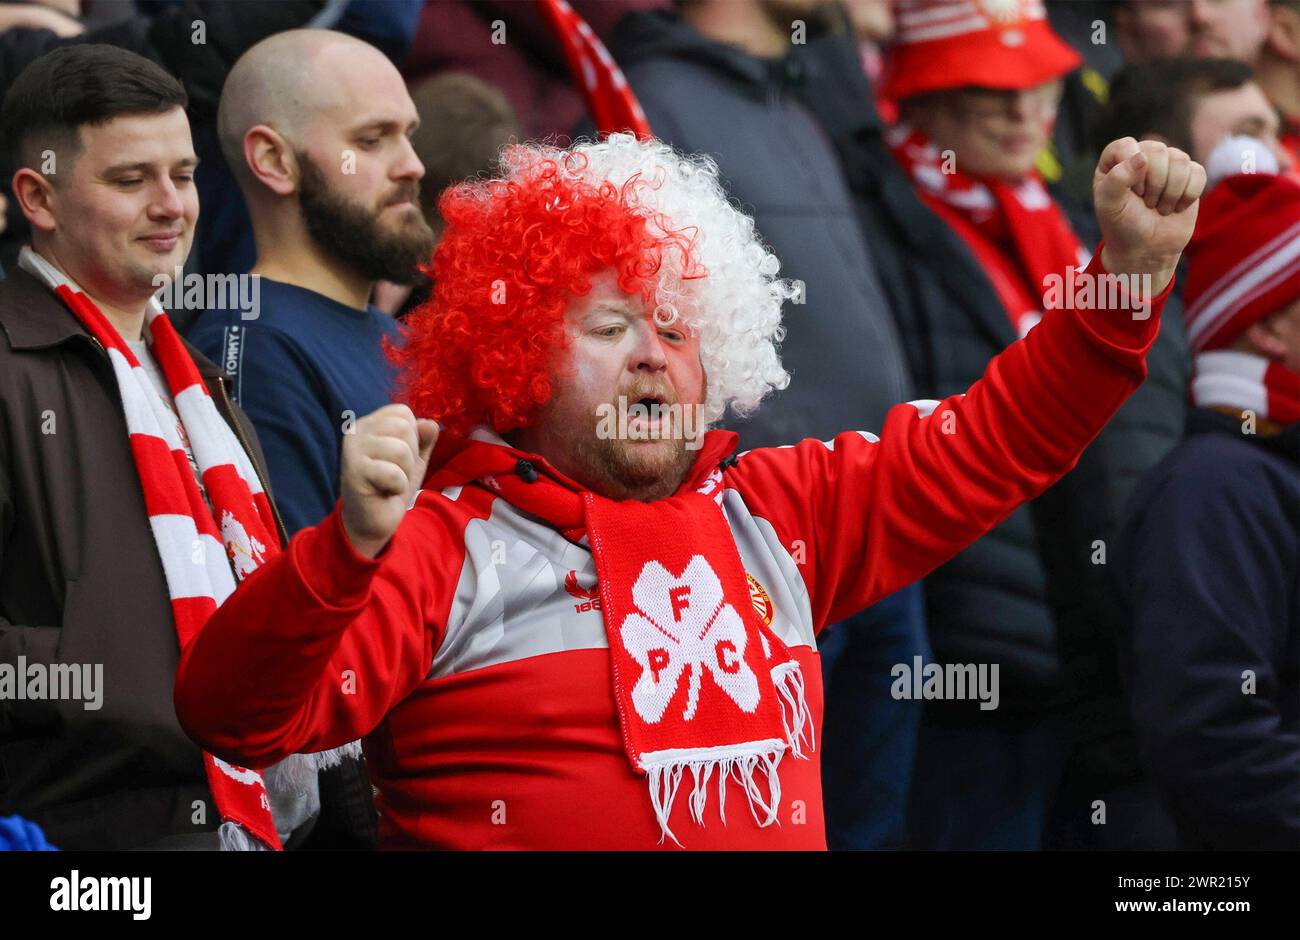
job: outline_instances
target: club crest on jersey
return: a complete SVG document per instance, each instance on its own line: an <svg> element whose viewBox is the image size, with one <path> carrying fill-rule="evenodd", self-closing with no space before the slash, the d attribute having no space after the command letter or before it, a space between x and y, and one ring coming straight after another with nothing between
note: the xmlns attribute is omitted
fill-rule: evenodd
<svg viewBox="0 0 1300 940"><path fill-rule="evenodd" d="M265 561L266 546L248 533L244 527L229 510L222 512L221 535L238 581L242 581Z"/></svg>
<svg viewBox="0 0 1300 940"><path fill-rule="evenodd" d="M755 611L766 626L770 627L774 619L774 606L770 597L761 583L750 573L746 572L747 583L750 595Z"/></svg>
<svg viewBox="0 0 1300 940"><path fill-rule="evenodd" d="M757 677L744 658L747 639L742 619L733 606L725 601L720 580L703 555L695 555L680 575L671 574L659 561L646 562L631 591L635 610L625 617L618 632L623 645L642 671L631 692L632 703L639 716L650 725L661 721L685 674L687 681L687 696L682 718L689 722L696 714L704 674L744 712L755 713L761 697Z"/></svg>
<svg viewBox="0 0 1300 940"><path fill-rule="evenodd" d="M594 584L589 588L579 586L576 570L570 570L565 579L564 585L567 593L581 602L574 605L575 613L580 613L592 611L600 611L601 607L598 583Z"/></svg>

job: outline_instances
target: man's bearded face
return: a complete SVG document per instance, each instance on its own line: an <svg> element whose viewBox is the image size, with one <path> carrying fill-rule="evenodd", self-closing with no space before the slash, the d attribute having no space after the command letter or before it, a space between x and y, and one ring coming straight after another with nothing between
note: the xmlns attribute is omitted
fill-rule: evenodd
<svg viewBox="0 0 1300 940"><path fill-rule="evenodd" d="M571 338L570 358L554 379L554 394L533 426L517 433L517 445L546 457L558 470L605 496L616 499L658 499L672 494L682 482L696 455L696 440L703 431L697 418L708 388L700 358L698 336L678 319L668 323L637 296L621 292L612 271L594 277L592 291L573 300L566 314L566 327Z"/></svg>
<svg viewBox="0 0 1300 940"><path fill-rule="evenodd" d="M300 202L305 224L311 237L330 254L370 280L387 280L403 284L412 283L418 265L429 260L434 246L435 238L419 207L419 184L417 180L404 180L392 184L370 205L354 201L344 192L334 188L327 177L305 151L296 154L301 168Z"/></svg>

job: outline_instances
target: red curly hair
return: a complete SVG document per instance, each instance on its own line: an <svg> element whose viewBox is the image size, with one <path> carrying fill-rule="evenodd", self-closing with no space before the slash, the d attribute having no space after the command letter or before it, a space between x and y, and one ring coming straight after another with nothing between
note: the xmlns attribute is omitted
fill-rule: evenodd
<svg viewBox="0 0 1300 940"><path fill-rule="evenodd" d="M636 207L636 192L646 182L635 177L619 188L606 181L597 185L580 179L583 155L516 147L506 153L515 166L508 178L462 183L446 190L437 204L447 228L426 272L434 279L433 296L407 316L402 343L389 345L389 356L399 369L398 395L418 416L434 418L452 435L465 435L477 424L487 424L500 434L531 424L550 397L559 354L570 346L563 320L572 296L589 292L593 273L613 268L621 290L650 299L666 251L673 247L682 253L682 271L691 271L691 238Z"/></svg>

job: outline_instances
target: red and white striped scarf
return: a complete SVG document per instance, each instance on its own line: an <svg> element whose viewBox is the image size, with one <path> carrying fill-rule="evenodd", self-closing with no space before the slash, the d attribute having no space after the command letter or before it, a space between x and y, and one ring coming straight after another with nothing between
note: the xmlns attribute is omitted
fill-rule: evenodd
<svg viewBox="0 0 1300 940"><path fill-rule="evenodd" d="M1192 403L1201 408L1226 407L1253 414L1257 418L1286 426L1300 421L1300 374L1290 370L1281 364L1253 354L1228 349L1196 353L1193 358L1193 376L1190 388Z"/></svg>
<svg viewBox="0 0 1300 940"><path fill-rule="evenodd" d="M248 455L216 408L193 361L160 305L152 297L146 313L145 333L175 402L175 413L164 401L126 342L89 297L64 274L27 246L23 248L18 265L52 290L107 352L116 378L152 533L162 562L180 645L184 647L245 577L281 551L271 506ZM204 753L207 778L222 821L219 831L222 848L257 848L247 838L248 833L273 850L282 848L261 773L236 766ZM183 443L177 417L184 429L212 509L205 503Z"/></svg>

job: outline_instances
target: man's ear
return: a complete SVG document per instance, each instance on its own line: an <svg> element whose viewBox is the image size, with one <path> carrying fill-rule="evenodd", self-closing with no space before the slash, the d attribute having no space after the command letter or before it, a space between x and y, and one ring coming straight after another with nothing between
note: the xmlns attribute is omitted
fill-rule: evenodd
<svg viewBox="0 0 1300 940"><path fill-rule="evenodd" d="M1300 62L1300 12L1283 5L1270 5L1271 23L1266 40L1266 47L1277 57L1292 63Z"/></svg>
<svg viewBox="0 0 1300 940"><path fill-rule="evenodd" d="M1287 344L1279 334L1275 316L1270 316L1251 325L1246 331L1245 335L1258 353L1266 358L1273 360L1284 358L1288 351Z"/></svg>
<svg viewBox="0 0 1300 940"><path fill-rule="evenodd" d="M24 166L16 171L11 182L11 189L19 206L33 228L45 233L54 232L57 227L55 209L57 198L53 184L38 172Z"/></svg>
<svg viewBox="0 0 1300 940"><path fill-rule="evenodd" d="M299 183L299 169L293 149L283 135L267 125L259 124L249 129L243 137L243 153L248 170L256 180L279 196L290 196L297 190Z"/></svg>

